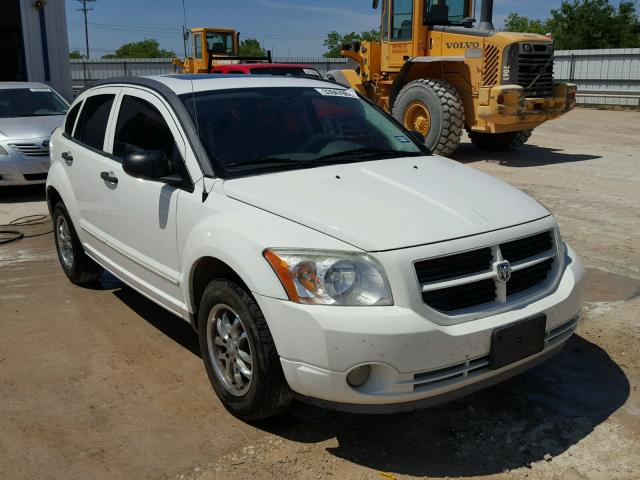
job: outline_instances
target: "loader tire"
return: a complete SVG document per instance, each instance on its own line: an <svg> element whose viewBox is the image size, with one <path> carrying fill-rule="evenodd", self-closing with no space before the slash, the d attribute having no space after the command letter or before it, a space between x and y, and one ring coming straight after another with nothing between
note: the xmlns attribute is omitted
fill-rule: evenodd
<svg viewBox="0 0 640 480"><path fill-rule="evenodd" d="M527 142L531 135L533 130L524 130L524 131L493 134L477 132L469 132L470 139L474 145L483 150L500 151L508 151L517 149Z"/></svg>
<svg viewBox="0 0 640 480"><path fill-rule="evenodd" d="M392 112L393 117L411 131L417 131L424 135L425 139L424 143L433 153L445 156L449 155L455 151L459 144L464 127L464 108L461 98L451 83L442 80L424 79L417 79L404 86L394 101Z"/></svg>

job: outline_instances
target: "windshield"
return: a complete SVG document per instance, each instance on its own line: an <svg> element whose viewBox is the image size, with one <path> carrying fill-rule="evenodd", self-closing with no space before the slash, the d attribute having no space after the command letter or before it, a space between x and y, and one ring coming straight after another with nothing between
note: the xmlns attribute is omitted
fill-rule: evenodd
<svg viewBox="0 0 640 480"><path fill-rule="evenodd" d="M47 116L54 115L65 115L68 109L68 104L56 93L50 88L41 88L0 89L0 118L19 117Z"/></svg>
<svg viewBox="0 0 640 480"><path fill-rule="evenodd" d="M215 32L207 32L206 36L207 42L207 50L215 54L233 54L233 34L229 33Z"/></svg>
<svg viewBox="0 0 640 480"><path fill-rule="evenodd" d="M272 88L239 89L202 92L180 96L197 126L200 138L216 170L225 178L298 168L308 168L335 163L345 163L429 154L427 150L415 141L400 127L385 114L361 98L354 91L335 88L276 87Z"/></svg>
<svg viewBox="0 0 640 480"><path fill-rule="evenodd" d="M463 20L468 16L469 7L468 0L425 0L424 10L425 22L426 25L462 25Z"/></svg>

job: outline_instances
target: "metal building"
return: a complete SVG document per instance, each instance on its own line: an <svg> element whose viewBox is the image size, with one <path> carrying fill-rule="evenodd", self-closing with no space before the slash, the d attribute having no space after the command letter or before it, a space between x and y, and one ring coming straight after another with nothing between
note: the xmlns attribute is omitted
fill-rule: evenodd
<svg viewBox="0 0 640 480"><path fill-rule="evenodd" d="M0 81L31 81L48 83L69 100L72 96L70 65L64 0L0 0Z"/></svg>

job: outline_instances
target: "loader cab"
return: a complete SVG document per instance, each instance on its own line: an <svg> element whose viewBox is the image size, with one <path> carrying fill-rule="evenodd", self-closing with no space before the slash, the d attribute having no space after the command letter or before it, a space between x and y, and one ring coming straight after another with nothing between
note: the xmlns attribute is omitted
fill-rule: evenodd
<svg viewBox="0 0 640 480"><path fill-rule="evenodd" d="M192 41L193 57L186 60L193 64L188 66L187 71L195 73L202 73L209 72L212 60L218 61L223 60L227 57L237 57L239 53L239 34L235 30L227 29L195 28L191 30Z"/></svg>
<svg viewBox="0 0 640 480"><path fill-rule="evenodd" d="M474 2L470 0L382 0L373 2L374 9L381 5L381 67L383 71L399 71L408 59L415 56L434 55L429 50L433 47L429 34L433 26L471 26L474 7Z"/></svg>

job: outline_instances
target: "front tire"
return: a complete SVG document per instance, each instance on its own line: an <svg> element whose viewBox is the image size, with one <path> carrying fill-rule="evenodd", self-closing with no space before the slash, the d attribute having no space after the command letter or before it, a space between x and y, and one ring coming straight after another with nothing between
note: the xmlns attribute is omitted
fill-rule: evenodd
<svg viewBox="0 0 640 480"><path fill-rule="evenodd" d="M446 81L429 79L419 79L408 83L399 93L393 105L392 115L410 131L419 131L425 138L425 144L433 153L445 156L452 154L458 146L464 129L464 109L462 99L453 85Z"/></svg>
<svg viewBox="0 0 640 480"><path fill-rule="evenodd" d="M210 381L217 395L227 410L235 416L246 421L254 421L274 416L284 411L292 401L293 396L282 371L280 360L264 316L253 298L242 288L234 282L224 279L216 279L209 283L202 296L198 316L199 339L202 358Z"/></svg>
<svg viewBox="0 0 640 480"><path fill-rule="evenodd" d="M469 131L469 135L470 139L474 145L483 150L496 151L508 151L517 149L526 143L532 134L533 130L523 130L525 131L500 133L495 134Z"/></svg>
<svg viewBox="0 0 640 480"><path fill-rule="evenodd" d="M78 237L67 210L63 203L59 202L54 208L53 219L55 244L58 256L62 269L71 282L81 285L95 282L102 276L103 268L87 256Z"/></svg>

